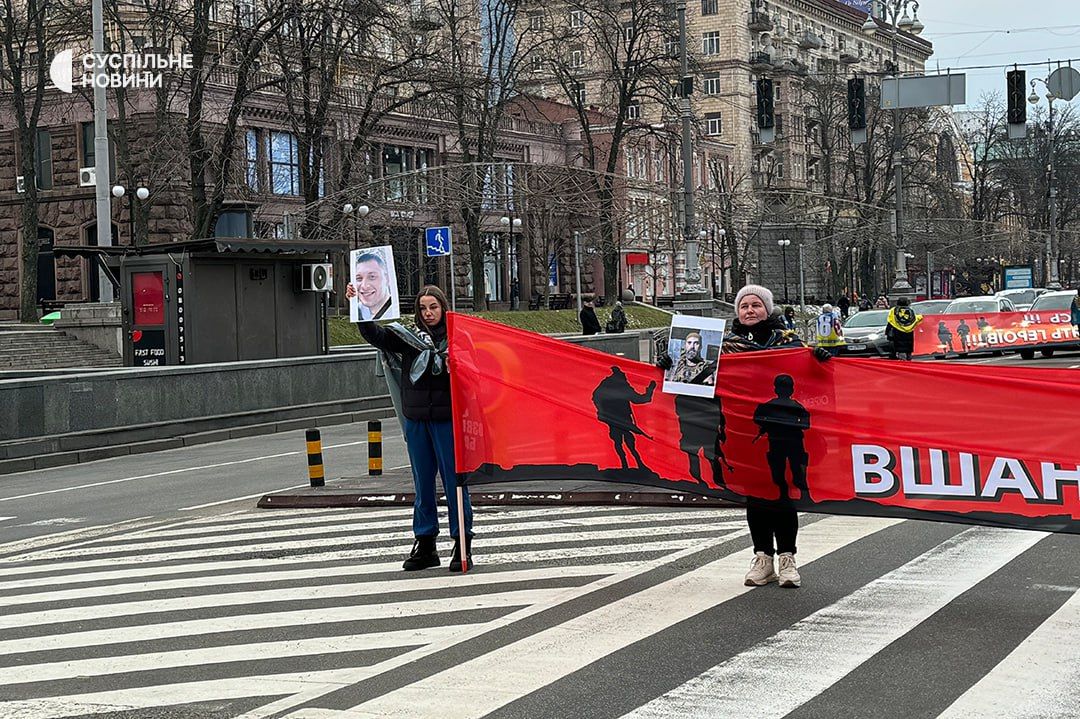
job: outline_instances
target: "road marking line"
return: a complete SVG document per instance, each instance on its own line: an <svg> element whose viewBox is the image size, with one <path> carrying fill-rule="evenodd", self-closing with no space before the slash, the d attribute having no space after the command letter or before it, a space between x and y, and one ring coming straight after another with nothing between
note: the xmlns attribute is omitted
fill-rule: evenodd
<svg viewBox="0 0 1080 719"><path fill-rule="evenodd" d="M283 488L246 495L238 497L182 508L178 511L192 511L248 499L259 498L266 495L290 490L308 486L308 482Z"/></svg>
<svg viewBox="0 0 1080 719"><path fill-rule="evenodd" d="M0 522L6 521L9 520L16 519L16 517L14 516L0 516Z"/></svg>
<svg viewBox="0 0 1080 719"><path fill-rule="evenodd" d="M617 540L632 537L644 537L692 532L698 534L717 531L718 527L709 527L696 524L682 524L654 527L621 529L605 531L513 536L502 538L497 542L492 537L484 540L485 545L490 546L504 542L520 545L526 545L589 540ZM373 543L399 542L403 544L411 539L411 532L404 526L401 530L360 537L351 536L344 538L338 536L263 543L256 542L233 546L215 548L214 552L219 555L244 554L255 552L271 552L339 546L345 542L355 546ZM114 563L124 561L131 563L186 560L204 558L208 555L205 548L153 553L144 552L140 546L127 556L111 558ZM69 551L61 551L39 555L35 559L50 559L59 561L103 553L100 547L87 547ZM386 546L377 546L366 550L366 556L384 556L387 550ZM41 571L39 567L28 571ZM5 574L11 573L5 567Z"/></svg>
<svg viewBox="0 0 1080 719"><path fill-rule="evenodd" d="M436 576L375 581L360 576L357 581L335 584L254 590L249 589L212 594L100 604L30 612L13 612L10 605L0 620L0 629L89 621L112 617L124 617L171 612L187 612L206 609L287 602L308 602L420 591L433 592L461 587L479 587L494 584L606 575L631 570L639 566L641 562L629 562L604 565L571 565L486 573L468 573L462 577L446 572ZM358 615L364 612L356 607Z"/></svg>
<svg viewBox="0 0 1080 719"><path fill-rule="evenodd" d="M975 585L997 571L1045 537L1044 533L976 527L965 531L748 649L625 715L622 719L659 719L734 716L764 719L788 714L820 694ZM783 692L760 692L760 679L772 673L785 677Z"/></svg>
<svg viewBox="0 0 1080 719"><path fill-rule="evenodd" d="M361 558L353 550L329 553L309 554L288 559L262 560L241 560L229 562L213 562L74 574L57 577L47 576L0 583L0 591L33 587L53 587L93 581L104 582L121 579L138 579L146 576L165 577L175 574L196 573L200 576L182 580L157 579L139 583L103 585L83 590L55 590L52 594L59 599L76 598L78 591L99 592L88 596L172 589L175 582L188 581L216 585L232 583L241 579L250 583L285 581L309 574L321 576L397 573L401 568L401 561L360 564L344 564L339 567L321 568L310 570L289 570L294 565L306 566L314 562L339 561L348 562ZM636 553L681 550L701 540L698 536L678 540L598 546L588 545L573 547L490 553L485 550L482 556L485 567L507 564L524 564ZM230 575L221 573L238 569L262 570L254 573ZM12 603L20 603L24 595L11 595Z"/></svg>
<svg viewBox="0 0 1080 719"><path fill-rule="evenodd" d="M138 541L144 539L154 540L153 534L141 533L138 537L126 538L124 542L110 542L83 546L78 551L114 552L145 551L192 546L203 546L214 541L229 541L230 547L254 540L291 537L308 528L321 533L334 532L349 535L351 539L358 536L369 542L382 541L398 536L406 527L400 517L380 522L343 521L332 527L284 527L245 532L239 531L214 537L198 536L185 536L154 541ZM616 524L660 524L664 522L694 519L693 525L704 524L709 520L717 520L717 524L742 520L730 519L714 510L689 516L684 512L646 514L629 517L617 515L584 518L576 520L543 518L533 519L526 517L508 523L504 517L478 518L474 525L485 533L506 532L518 530L544 530L548 528L593 527ZM373 535L374 530L392 530ZM362 519L355 515L349 519Z"/></svg>
<svg viewBox="0 0 1080 719"><path fill-rule="evenodd" d="M619 650L752 590L742 582L747 560L746 552L737 552L670 579L465 662L378 697L349 710L348 716L385 718L396 717L439 716L448 719L482 717ZM835 517L813 523L800 532L800 555L807 563L818 559L898 522L894 519ZM320 694L314 690L261 707L242 716L246 719L265 717L316 699ZM395 666L412 653L408 653L369 668L366 675ZM462 676L471 678L466 686L461 683Z"/></svg>
<svg viewBox="0 0 1080 719"><path fill-rule="evenodd" d="M1076 688L1080 680L1080 644L1074 640L1080 635L1080 592L1074 590L1071 597L1008 655L941 714L937 719L961 719L965 717L1013 717L1025 719L1063 719L1076 716Z"/></svg>
<svg viewBox="0 0 1080 719"><path fill-rule="evenodd" d="M295 640L273 641L125 655L0 668L0 684L6 685L125 674L144 671L151 666L154 670L238 662L247 662L286 657L295 658L317 655L367 651L379 649L416 647L447 640L471 628L470 624L453 624L443 626Z"/></svg>
<svg viewBox="0 0 1080 719"><path fill-rule="evenodd" d="M272 628L370 620L410 618L423 615L454 614L473 609L517 608L541 603L564 595L575 588L562 587L479 594L475 596L430 598L421 598L414 601L395 601L390 604L362 604L334 607L319 606L306 609L177 621L145 625L119 627L0 641L0 654L8 654L101 646L122 643L160 640L253 630L268 630ZM10 716L4 714L0 702L0 716Z"/></svg>
<svg viewBox="0 0 1080 719"><path fill-rule="evenodd" d="M91 483L70 487L59 488L9 497L0 498L0 502L5 502L79 490L158 477L169 476L189 472L205 470L251 463L261 461L305 454L305 450L261 456L226 462L170 470L143 475ZM342 444L324 446L324 450L367 444L366 439Z"/></svg>

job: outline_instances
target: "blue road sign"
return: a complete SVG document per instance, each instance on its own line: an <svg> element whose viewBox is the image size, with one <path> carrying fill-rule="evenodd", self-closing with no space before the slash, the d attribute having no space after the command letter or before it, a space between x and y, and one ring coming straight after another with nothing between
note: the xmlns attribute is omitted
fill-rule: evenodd
<svg viewBox="0 0 1080 719"><path fill-rule="evenodd" d="M451 255L451 246L452 236L450 227L430 227L425 229L425 236L426 256L431 257L436 257Z"/></svg>

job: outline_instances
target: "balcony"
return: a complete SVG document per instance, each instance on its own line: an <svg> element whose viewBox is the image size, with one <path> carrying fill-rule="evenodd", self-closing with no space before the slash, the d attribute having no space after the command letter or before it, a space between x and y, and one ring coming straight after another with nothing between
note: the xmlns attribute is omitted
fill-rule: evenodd
<svg viewBox="0 0 1080 719"><path fill-rule="evenodd" d="M773 69L770 53L761 52L752 52L749 57L749 63L752 69L756 72L767 72Z"/></svg>
<svg viewBox="0 0 1080 719"><path fill-rule="evenodd" d="M804 31L798 40L798 47L802 50L817 50L823 48L823 42L821 38L811 31Z"/></svg>
<svg viewBox="0 0 1080 719"><path fill-rule="evenodd" d="M853 65L858 63L862 60L858 56L846 51L840 53L839 59L840 63L847 65Z"/></svg>
<svg viewBox="0 0 1080 719"><path fill-rule="evenodd" d="M766 13L755 9L751 11L749 16L748 27L752 32L767 32L772 30L774 26L773 22L770 16Z"/></svg>

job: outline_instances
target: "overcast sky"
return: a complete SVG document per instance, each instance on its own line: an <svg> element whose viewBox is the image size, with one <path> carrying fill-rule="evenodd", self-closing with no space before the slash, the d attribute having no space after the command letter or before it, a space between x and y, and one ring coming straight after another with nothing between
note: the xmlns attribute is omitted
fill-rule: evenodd
<svg viewBox="0 0 1080 719"><path fill-rule="evenodd" d="M1073 67L1080 67L1080 30L1080 2L1076 0L1037 0L1026 2L1014 0L923 0L920 4L919 18L926 26L923 36L934 44L934 52L927 64L927 70L991 65L1000 66L993 69L973 69L963 70L967 75L967 97L969 105L976 104L983 93L997 90L1004 96L1004 65L1014 62L1030 62L1073 58ZM1026 68L1029 80L1033 77L1047 77L1045 66ZM1080 104L1080 96L1072 102Z"/></svg>

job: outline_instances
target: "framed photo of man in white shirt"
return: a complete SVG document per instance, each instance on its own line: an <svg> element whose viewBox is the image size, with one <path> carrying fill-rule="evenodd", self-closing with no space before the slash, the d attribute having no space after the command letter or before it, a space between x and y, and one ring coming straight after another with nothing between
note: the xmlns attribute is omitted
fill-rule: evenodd
<svg viewBox="0 0 1080 719"><path fill-rule="evenodd" d="M350 251L350 280L346 288L346 296L350 302L350 318L352 322L379 320L391 320L400 318L400 307L394 259L391 246L381 246Z"/></svg>

